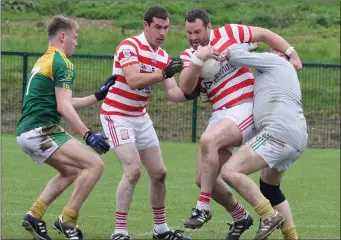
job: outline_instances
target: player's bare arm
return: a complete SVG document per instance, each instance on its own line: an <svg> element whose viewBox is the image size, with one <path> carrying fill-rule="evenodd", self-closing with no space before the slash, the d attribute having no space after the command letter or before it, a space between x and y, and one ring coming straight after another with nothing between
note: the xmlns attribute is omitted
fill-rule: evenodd
<svg viewBox="0 0 341 240"><path fill-rule="evenodd" d="M68 89L57 87L56 86L55 90L57 105L57 110L66 121L79 135L83 137L89 130L82 121L79 116L72 104L71 99L72 95L72 91Z"/></svg>
<svg viewBox="0 0 341 240"><path fill-rule="evenodd" d="M180 88L177 85L176 81L174 77L172 77L162 82L162 85L165 90L166 91L168 100L175 102L183 102L187 100Z"/></svg>
<svg viewBox="0 0 341 240"><path fill-rule="evenodd" d="M152 73L140 73L140 68L139 64L131 64L133 65L129 65L122 68L124 75L127 81L127 83L132 90L144 88L148 86L151 86L159 82L164 80L164 78L161 71L160 70Z"/></svg>
<svg viewBox="0 0 341 240"><path fill-rule="evenodd" d="M258 27L250 27L252 34L252 41L257 42L263 42L270 46L271 47L285 53L290 58L290 62L295 68L298 71L302 69L302 63L299 57L297 52L291 47L289 43L280 36L277 34L267 29L262 28Z"/></svg>
<svg viewBox="0 0 341 240"><path fill-rule="evenodd" d="M108 92L110 87L114 84L117 78L117 76L116 75L112 75L104 82L98 91L91 95L81 98L71 98L71 103L75 110L79 110L85 108L86 108L104 99L106 96Z"/></svg>
<svg viewBox="0 0 341 240"><path fill-rule="evenodd" d="M194 90L197 85L201 68L204 60L211 58L219 59L219 54L216 49L212 48L212 46L208 45L203 47L199 46L192 58L191 61L190 65L180 73L179 80L180 89L185 93L187 94L191 94Z"/></svg>
<svg viewBox="0 0 341 240"><path fill-rule="evenodd" d="M98 102L95 96L94 95L90 95L82 98L71 98L71 103L74 109L77 111L81 109L86 108Z"/></svg>
<svg viewBox="0 0 341 240"><path fill-rule="evenodd" d="M171 61L169 62L167 66L163 69L162 70L158 70L152 73L140 73L140 68L139 64L133 64L126 66L122 68L124 75L127 81L127 83L132 90L144 88L148 86L151 86L168 78L169 78L173 77L175 73L177 73L182 69L182 65L183 65L180 59L175 59L177 60Z"/></svg>

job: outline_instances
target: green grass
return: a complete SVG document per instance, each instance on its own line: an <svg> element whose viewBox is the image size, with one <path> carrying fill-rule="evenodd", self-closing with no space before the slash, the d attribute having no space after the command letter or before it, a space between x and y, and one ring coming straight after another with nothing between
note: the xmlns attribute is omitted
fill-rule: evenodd
<svg viewBox="0 0 341 240"><path fill-rule="evenodd" d="M340 35L340 3L336 1L314 2L280 1L273 2L251 1L230 2L218 1L202 1L198 2L188 1L68 1L51 0L47 1L18 1L9 5L8 0L3 2L2 21L2 32L3 50L12 51L44 52L46 48L46 41L45 24L52 15L61 14L91 20L108 20L109 24L92 24L81 22L82 27L80 32L78 53L99 54L111 54L121 40L142 31L143 24L143 13L148 6L157 5L163 6L170 12L171 30L164 46L168 53L175 56L179 54L188 45L183 27L184 17L189 9L196 8L203 8L209 13L213 27L217 27L227 23L246 24L268 28L281 35L295 46L304 62L339 63L340 59L339 53L340 49L339 43ZM121 29L125 30L123 35ZM31 42L36 44L26 44Z"/></svg>
<svg viewBox="0 0 341 240"><path fill-rule="evenodd" d="M282 188L291 205L300 239L340 239L340 150L328 150L308 149L299 161L292 166L284 178ZM49 179L54 175L55 171L47 166L36 166L18 146L13 135L2 135L2 209L1 216L2 224L1 239L7 239L30 238L29 234L20 227L21 220L24 214L39 194ZM162 142L161 147L168 171L167 186L167 215L168 223L173 227L183 229L183 222L190 216L191 208L195 205L199 192L194 183L195 175L195 162L198 148L198 144ZM114 198L117 185L121 176L121 166L111 151L103 156L105 167L104 174L82 209L79 223L82 228L87 239L108 239L114 226L115 203ZM151 238L152 222L152 216L147 193L148 175L144 172L136 188L128 219L130 233L137 239L147 239ZM224 209L213 202L212 206L213 216L212 220L199 231L184 230L194 239L221 239L225 237L227 229L226 223L232 220ZM72 189L69 189L51 205L45 216L52 239L59 237L51 228L52 223L67 203ZM258 220L253 227L244 235L242 239L251 239L257 230ZM255 214L251 207L238 197L238 198L256 219ZM272 237L278 239L282 238L278 230ZM251 177L257 181L260 175L256 174Z"/></svg>

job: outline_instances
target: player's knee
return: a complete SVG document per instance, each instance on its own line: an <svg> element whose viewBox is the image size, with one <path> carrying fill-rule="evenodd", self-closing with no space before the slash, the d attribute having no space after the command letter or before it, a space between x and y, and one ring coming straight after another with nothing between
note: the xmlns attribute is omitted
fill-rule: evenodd
<svg viewBox="0 0 341 240"><path fill-rule="evenodd" d="M286 199L280 188L280 184L276 185L271 185L264 182L263 182L261 178L260 179L260 189L265 198L267 198L270 202L272 206L275 206L285 201Z"/></svg>
<svg viewBox="0 0 341 240"><path fill-rule="evenodd" d="M141 176L141 165L137 164L134 164L130 166L129 167L124 173L130 184L136 184L140 178Z"/></svg>
<svg viewBox="0 0 341 240"><path fill-rule="evenodd" d="M202 152L206 152L211 151L216 149L215 144L215 137L212 135L206 132L201 136L200 141L200 145Z"/></svg>
<svg viewBox="0 0 341 240"><path fill-rule="evenodd" d="M222 178L226 183L230 185L234 180L234 175L235 171L227 164L225 164L222 168L220 174Z"/></svg>
<svg viewBox="0 0 341 240"><path fill-rule="evenodd" d="M154 173L150 175L151 179L158 182L164 182L167 176L167 169L164 167L163 167L159 169Z"/></svg>
<svg viewBox="0 0 341 240"><path fill-rule="evenodd" d="M91 169L97 173L97 174L101 175L103 173L104 169L104 162L99 157L94 161L93 161Z"/></svg>

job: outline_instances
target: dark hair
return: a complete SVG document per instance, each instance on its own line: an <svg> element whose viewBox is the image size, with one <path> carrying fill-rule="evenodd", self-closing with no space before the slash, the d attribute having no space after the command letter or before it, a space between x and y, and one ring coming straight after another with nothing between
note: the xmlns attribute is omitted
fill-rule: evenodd
<svg viewBox="0 0 341 240"><path fill-rule="evenodd" d="M54 37L58 31L63 30L70 30L74 29L78 30L79 28L79 27L76 21L74 21L66 17L59 15L57 16L55 16L48 25L47 30L48 34L48 38L50 39Z"/></svg>
<svg viewBox="0 0 341 240"><path fill-rule="evenodd" d="M197 19L201 19L203 23L204 27L208 27L206 26L210 23L208 15L203 9L191 9L187 14L185 18L185 22L193 22Z"/></svg>
<svg viewBox="0 0 341 240"><path fill-rule="evenodd" d="M169 17L168 14L168 12L164 8L157 6L151 6L153 7L149 7L145 12L144 17L144 22L145 20L148 24L149 26L153 21L153 17L158 18L165 20Z"/></svg>

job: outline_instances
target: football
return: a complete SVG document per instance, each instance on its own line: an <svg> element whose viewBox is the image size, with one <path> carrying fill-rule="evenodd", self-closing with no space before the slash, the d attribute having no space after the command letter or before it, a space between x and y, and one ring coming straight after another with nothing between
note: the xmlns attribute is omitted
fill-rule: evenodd
<svg viewBox="0 0 341 240"><path fill-rule="evenodd" d="M221 66L221 62L214 59L215 58L212 58L205 60L202 66L200 73L200 77L202 78L209 79L214 78L214 77L219 71Z"/></svg>

